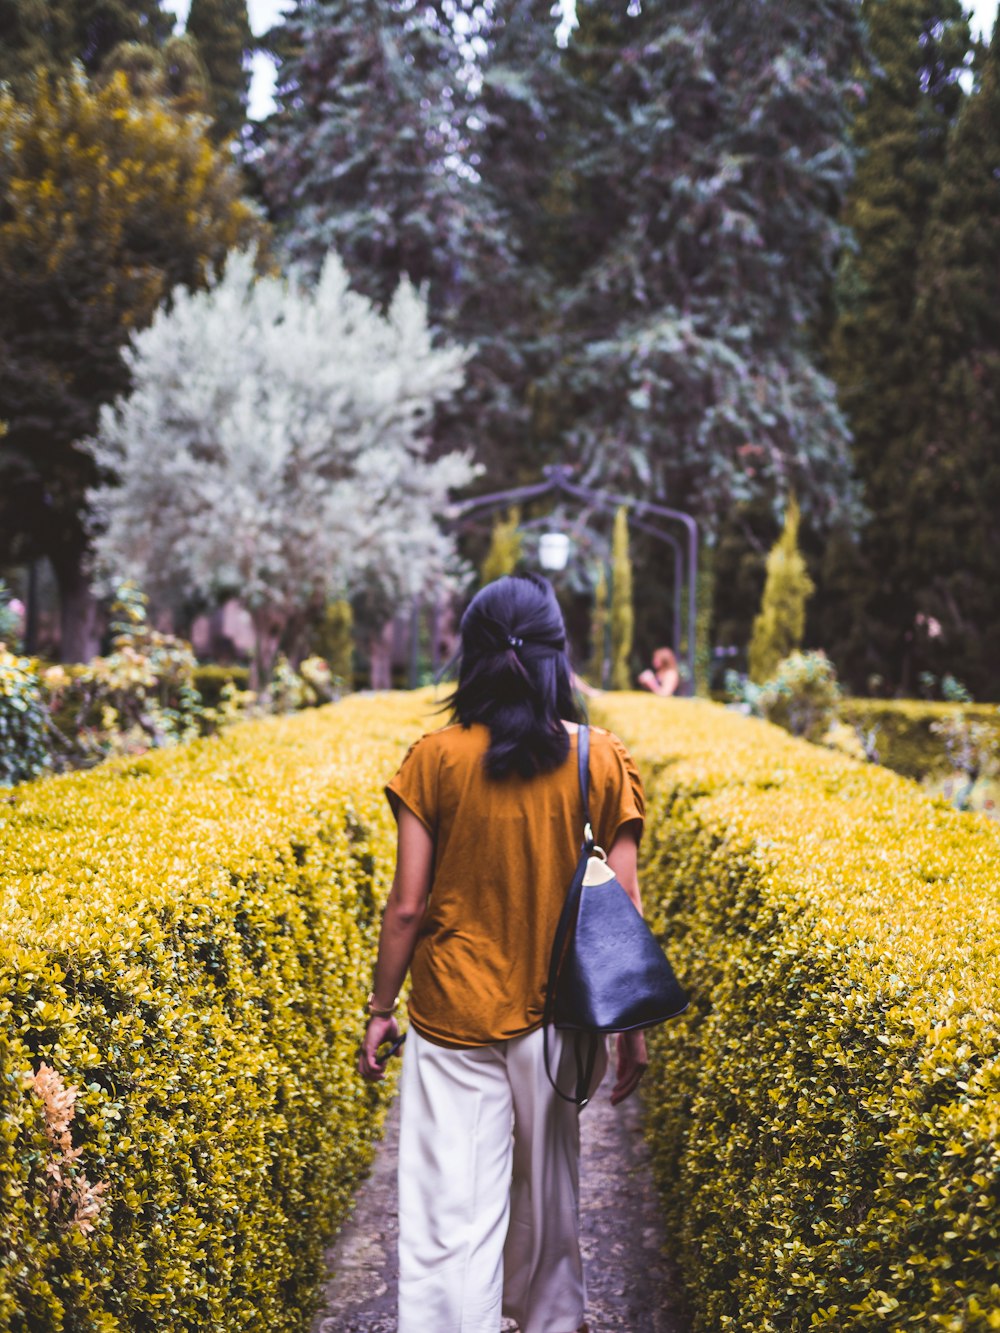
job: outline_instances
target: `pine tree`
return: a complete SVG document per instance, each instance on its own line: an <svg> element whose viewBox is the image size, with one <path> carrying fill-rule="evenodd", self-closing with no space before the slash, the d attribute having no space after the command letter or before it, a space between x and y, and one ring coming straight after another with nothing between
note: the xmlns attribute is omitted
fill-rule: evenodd
<svg viewBox="0 0 1000 1333"><path fill-rule="evenodd" d="M158 48L170 38L175 18L161 7L160 0L0 0L0 80L19 88L39 66L65 72L74 61L80 61L89 74L96 74L112 50L122 42L138 42Z"/></svg>
<svg viewBox="0 0 1000 1333"><path fill-rule="evenodd" d="M632 567L629 553L628 510L623 506L616 511L612 538L610 626L611 632L611 688L618 690L626 690L632 687L631 658L634 624Z"/></svg>
<svg viewBox="0 0 1000 1333"><path fill-rule="evenodd" d="M792 498L788 501L782 533L768 556L766 578L760 612L755 619L749 651L749 673L752 680L760 684L772 677L780 662L802 643L805 626L805 607L814 589L798 544L800 514L797 502Z"/></svg>
<svg viewBox="0 0 1000 1333"><path fill-rule="evenodd" d="M968 23L959 0L865 0L862 6L873 69L851 133L860 159L843 218L854 239L842 252L836 286L837 315L829 343L829 364L853 433L853 456L871 516L856 550L843 533L829 547L824 561L820 613L821 634L840 670L859 686L872 671L899 680L901 643L914 611L909 599L900 596L900 576L907 557L900 547L900 501L921 384L928 376L917 343L917 270L927 228L944 175L948 134L964 97L959 79L970 47Z"/></svg>
<svg viewBox="0 0 1000 1333"><path fill-rule="evenodd" d="M439 4L423 5L418 15L390 0L300 0L273 38L279 53L277 111L268 126L268 143L261 169L267 201L293 259L314 271L332 247L342 255L359 290L384 304L404 273L417 283L429 282L432 309L440 309L460 263L463 239L462 208L452 158L461 129L456 109L462 61L454 31Z"/></svg>
<svg viewBox="0 0 1000 1333"><path fill-rule="evenodd" d="M185 31L194 39L209 79L211 107L218 139L239 137L245 124L251 73L249 59L253 41L246 0L192 0Z"/></svg>

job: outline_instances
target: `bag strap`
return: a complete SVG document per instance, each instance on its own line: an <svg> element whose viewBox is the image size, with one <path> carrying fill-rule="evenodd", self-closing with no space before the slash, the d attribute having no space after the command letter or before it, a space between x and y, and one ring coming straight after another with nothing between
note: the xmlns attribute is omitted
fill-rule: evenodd
<svg viewBox="0 0 1000 1333"><path fill-rule="evenodd" d="M589 798L590 788L589 760L590 748L590 727L580 724L578 728L578 777L584 821L584 830L583 853L588 856L592 853L595 842L590 816Z"/></svg>
<svg viewBox="0 0 1000 1333"><path fill-rule="evenodd" d="M552 1074L550 1065L549 1028L554 1025L555 995L560 967L567 942L575 923L588 861L595 845L589 807L589 771L590 727L580 724L578 728L578 776L584 820L583 841L577 867L567 893L556 931L551 954L543 1017L543 1039L545 1070L551 1084L561 1098L582 1108L589 1099L587 1093L595 1065L600 1038L597 1034L590 1035L586 1062L582 1061L577 1049L577 1082L574 1096L567 1095L558 1086Z"/></svg>

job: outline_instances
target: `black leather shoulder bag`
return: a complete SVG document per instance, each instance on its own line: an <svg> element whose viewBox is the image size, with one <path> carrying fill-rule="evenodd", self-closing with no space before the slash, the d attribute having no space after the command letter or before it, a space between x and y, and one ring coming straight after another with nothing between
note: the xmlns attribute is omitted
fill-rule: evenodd
<svg viewBox="0 0 1000 1333"><path fill-rule="evenodd" d="M579 780L584 820L583 844L555 934L550 963L543 1018L545 1068L552 1086L561 1097L581 1107L587 1103L599 1046L605 1035L655 1025L683 1013L689 1001L660 945L609 866L604 851L595 844L589 809L589 768L590 728L582 725L578 729ZM585 1057L578 1039L576 1053L576 1088L572 1096L558 1087L550 1066L550 1027L572 1030L588 1038Z"/></svg>

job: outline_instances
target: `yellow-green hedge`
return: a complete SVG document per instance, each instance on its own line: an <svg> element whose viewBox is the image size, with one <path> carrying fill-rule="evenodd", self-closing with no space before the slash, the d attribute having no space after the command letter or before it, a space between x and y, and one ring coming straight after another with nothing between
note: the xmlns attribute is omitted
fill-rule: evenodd
<svg viewBox="0 0 1000 1333"><path fill-rule="evenodd" d="M1000 1329L1000 828L984 817L958 813L894 774L827 752L709 703L622 696L603 703L600 720L624 736L645 768L653 796L644 878L646 898L694 1000L688 1015L659 1031L647 1099L655 1161L671 1226L689 1281L698 1330L788 1333L823 1328L841 1333Z"/></svg>
<svg viewBox="0 0 1000 1333"><path fill-rule="evenodd" d="M948 771L950 766L943 740L931 731L932 724L943 721L960 713L975 722L985 722L993 726L1000 739L1000 713L996 705L980 704L963 705L933 701L848 698L841 703L840 712L844 720L866 732L875 731L874 743L879 762L898 773L919 780L926 776Z"/></svg>
<svg viewBox="0 0 1000 1333"><path fill-rule="evenodd" d="M342 1216L381 1122L383 1095L364 1086L352 1071L380 906L391 874L394 833L381 788L424 721L425 697L358 699L292 718L245 724L213 739L13 789L0 803L0 1328L16 1333L68 1330L301 1331L314 1302L324 1242Z"/></svg>

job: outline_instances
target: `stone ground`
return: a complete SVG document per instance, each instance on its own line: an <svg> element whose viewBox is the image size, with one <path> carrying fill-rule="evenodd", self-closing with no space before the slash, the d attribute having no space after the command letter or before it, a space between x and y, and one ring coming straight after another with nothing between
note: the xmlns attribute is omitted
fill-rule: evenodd
<svg viewBox="0 0 1000 1333"><path fill-rule="evenodd" d="M591 1333L687 1333L688 1327L678 1275L664 1252L664 1232L641 1129L641 1110L636 1097L613 1109L608 1100L611 1077L582 1116L581 1227L589 1297L588 1322ZM372 1172L358 1193L356 1208L326 1256L331 1277L325 1291L325 1306L316 1319L311 1333L396 1333L396 1157L398 1133L398 1103L389 1114L385 1139L376 1156ZM505 1331L516 1327L505 1322Z"/></svg>

